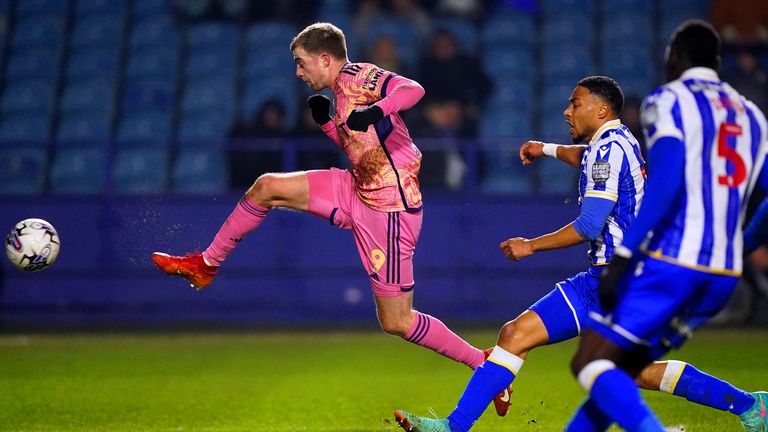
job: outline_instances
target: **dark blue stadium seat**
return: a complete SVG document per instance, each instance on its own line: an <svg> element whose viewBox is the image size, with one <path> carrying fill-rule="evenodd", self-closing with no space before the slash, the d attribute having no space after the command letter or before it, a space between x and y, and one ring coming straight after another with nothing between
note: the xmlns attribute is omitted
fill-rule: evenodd
<svg viewBox="0 0 768 432"><path fill-rule="evenodd" d="M148 47L156 47L160 46L165 47L168 51L173 50L177 50L180 45L180 33L172 15L166 14L161 15L153 15L141 18L133 23L133 27L130 38L130 45L132 50L135 50Z"/></svg>
<svg viewBox="0 0 768 432"><path fill-rule="evenodd" d="M511 108L517 109L524 106L531 106L531 101L535 100L534 96L534 92L531 84L522 80L510 80L505 82L503 81L497 83L490 99L486 102L485 112L490 113L496 112Z"/></svg>
<svg viewBox="0 0 768 432"><path fill-rule="evenodd" d="M502 45L484 50L481 59L485 73L499 81L512 80L516 80L529 81L538 70L538 65L534 62L532 53L530 49L520 46L515 46L509 47Z"/></svg>
<svg viewBox="0 0 768 432"><path fill-rule="evenodd" d="M208 23L193 25L188 31L188 42L190 47L193 51L200 48L225 47L237 46L239 39L239 33L234 25L230 24L224 24L216 22L208 22Z"/></svg>
<svg viewBox="0 0 768 432"><path fill-rule="evenodd" d="M112 175L115 191L119 193L130 194L155 194L165 192L168 174L168 153L165 149L149 148L127 148L117 154L113 168Z"/></svg>
<svg viewBox="0 0 768 432"><path fill-rule="evenodd" d="M77 0L75 11L78 16L95 15L123 15L126 11L126 6L124 0Z"/></svg>
<svg viewBox="0 0 768 432"><path fill-rule="evenodd" d="M24 81L15 81L5 88L2 98L2 111L36 111L40 113L50 113L54 107L55 85L48 80L26 80Z"/></svg>
<svg viewBox="0 0 768 432"><path fill-rule="evenodd" d="M0 194L7 195L36 194L42 192L46 176L47 169L47 155L45 150L30 148L0 148Z"/></svg>
<svg viewBox="0 0 768 432"><path fill-rule="evenodd" d="M226 153L222 150L200 149L183 149L179 153L174 165L172 176L172 191L187 194L213 194L226 192L229 180L229 174Z"/></svg>
<svg viewBox="0 0 768 432"><path fill-rule="evenodd" d="M60 147L64 146L81 145L85 143L101 144L105 143L110 139L111 121L111 115L100 110L98 111L64 113L59 124L57 136L57 141Z"/></svg>
<svg viewBox="0 0 768 432"><path fill-rule="evenodd" d="M232 117L226 113L218 111L184 112L179 127L178 140L180 145L189 147L200 146L208 147L221 145L225 138L232 122Z"/></svg>
<svg viewBox="0 0 768 432"><path fill-rule="evenodd" d="M531 46L535 40L536 32L534 25L532 16L525 14L503 14L496 16L492 16L482 28L481 38L484 45L489 48L494 47L507 47L513 45Z"/></svg>
<svg viewBox="0 0 768 432"><path fill-rule="evenodd" d="M96 194L102 192L105 186L106 174L105 164L106 158L104 149L88 147L59 149L56 153L50 175L51 192L62 194Z"/></svg>
<svg viewBox="0 0 768 432"><path fill-rule="evenodd" d="M541 67L545 77L548 81L570 79L579 79L594 74L595 69L594 58L590 49L586 46L578 44L568 44L558 43L556 44L548 44L543 47L544 53L542 65Z"/></svg>
<svg viewBox="0 0 768 432"><path fill-rule="evenodd" d="M142 49L132 51L129 56L126 72L127 78L132 81L152 79L175 83L178 75L177 69L178 65L178 50L167 47L149 47Z"/></svg>
<svg viewBox="0 0 768 432"><path fill-rule="evenodd" d="M259 48L249 49L247 53L245 68L245 72L248 77L254 79L260 78L267 79L275 77L292 76L295 72L296 67L290 52L288 50L280 51L264 47L266 48Z"/></svg>
<svg viewBox="0 0 768 432"><path fill-rule="evenodd" d="M18 16L24 17L30 15L53 14L64 16L67 12L69 2L64 0L19 0L15 2L16 4L16 9Z"/></svg>
<svg viewBox="0 0 768 432"><path fill-rule="evenodd" d="M272 49L276 46L284 46L287 52L290 43L294 36L298 33L298 29L294 25L287 22L277 21L269 21L255 24L249 27L246 33L246 42L249 50L258 47L268 47Z"/></svg>
<svg viewBox="0 0 768 432"><path fill-rule="evenodd" d="M37 114L26 112L20 113L5 113L0 121L0 147L18 147L15 143L23 143L27 145L39 146L41 147L46 145L49 138L50 122L50 117L46 114Z"/></svg>
<svg viewBox="0 0 768 432"><path fill-rule="evenodd" d="M69 83L101 77L115 77L119 69L119 53L112 49L85 48L80 50L74 50L71 52L67 67L67 78Z"/></svg>
<svg viewBox="0 0 768 432"><path fill-rule="evenodd" d="M82 82L67 86L64 92L61 104L61 108L64 112L81 111L101 111L111 112L114 107L115 91L114 80L101 79Z"/></svg>
<svg viewBox="0 0 768 432"><path fill-rule="evenodd" d="M164 111L170 111L173 109L175 100L175 86L170 82L146 80L148 81L128 82L124 91L122 106L125 112L145 111L159 110Z"/></svg>
<svg viewBox="0 0 768 432"><path fill-rule="evenodd" d="M563 99L560 107L554 106L547 110L544 110L541 117L541 130L538 138L546 142L551 142L563 144L567 144L571 143L571 138L569 134L569 127L563 114L567 106L570 94Z"/></svg>
<svg viewBox="0 0 768 432"><path fill-rule="evenodd" d="M79 19L77 23L71 39L72 46L77 47L99 47L115 49L119 48L123 34L123 17L118 15L97 15Z"/></svg>
<svg viewBox="0 0 768 432"><path fill-rule="evenodd" d="M502 111L495 111L491 112L486 109L486 114L482 116L481 121L479 134L481 138L485 139L504 138L510 138L522 142L531 138L532 133L531 124L531 114L527 111L512 107Z"/></svg>
<svg viewBox="0 0 768 432"><path fill-rule="evenodd" d="M635 45L644 44L646 50L650 48L650 45L653 41L653 34L650 14L642 14L634 12L621 12L617 13L609 13L602 21L603 23L601 45L620 45L624 43L631 43Z"/></svg>
<svg viewBox="0 0 768 432"><path fill-rule="evenodd" d="M29 48L14 50L10 57L6 77L10 80L24 80L36 78L45 78L52 79L58 77L60 57L60 50L49 48Z"/></svg>
<svg viewBox="0 0 768 432"><path fill-rule="evenodd" d="M173 7L170 0L134 0L133 11L134 16L141 17L149 15L157 15L165 13L169 13L173 11Z"/></svg>
<svg viewBox="0 0 768 432"><path fill-rule="evenodd" d="M538 171L539 181L539 191L543 193L576 196L578 195L578 179L579 171L576 169L558 160L551 158L542 158L537 160L535 165Z"/></svg>
<svg viewBox="0 0 768 432"><path fill-rule="evenodd" d="M545 17L560 16L567 16L567 15L584 13L591 14L595 11L595 0L541 0L540 4Z"/></svg>
<svg viewBox="0 0 768 432"><path fill-rule="evenodd" d="M56 48L60 48L64 40L64 19L62 15L32 15L21 19L16 23L12 41L14 48L43 47Z"/></svg>
<svg viewBox="0 0 768 432"><path fill-rule="evenodd" d="M186 69L185 73L188 78L205 78L226 76L232 79L237 71L237 46L223 46L221 47L195 50L190 53L187 59Z"/></svg>
<svg viewBox="0 0 768 432"><path fill-rule="evenodd" d="M234 94L234 79L218 78L203 79L194 81L188 81L182 100L182 109L186 111L199 111L206 110L227 112L231 113L234 112L235 95Z"/></svg>
<svg viewBox="0 0 768 432"><path fill-rule="evenodd" d="M171 120L170 113L162 111L143 111L124 115L121 120L118 130L117 137L118 144L125 146L133 145L137 143L148 145L161 146L167 145L171 134Z"/></svg>
<svg viewBox="0 0 768 432"><path fill-rule="evenodd" d="M500 195L525 195L533 192L533 185L532 181L534 171L528 167L522 167L518 153L520 142L514 139L491 139L486 141L480 157L482 168L481 189L485 194Z"/></svg>
<svg viewBox="0 0 768 432"><path fill-rule="evenodd" d="M585 22L591 22L592 18L584 12L551 17L543 21L543 27L541 37L543 43L550 47L554 47L561 44L582 46L587 48L595 41L595 31L592 26L584 25ZM574 14L579 16L573 16Z"/></svg>

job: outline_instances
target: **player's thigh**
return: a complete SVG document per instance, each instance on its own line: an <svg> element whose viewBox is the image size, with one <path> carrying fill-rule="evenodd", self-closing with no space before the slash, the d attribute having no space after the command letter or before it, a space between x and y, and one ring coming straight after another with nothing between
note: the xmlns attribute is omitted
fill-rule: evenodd
<svg viewBox="0 0 768 432"><path fill-rule="evenodd" d="M701 278L705 273L648 257L642 264L641 272L628 280L625 286L620 287L620 296L619 303L609 316L594 313L591 317L590 326L623 349L629 351L639 346L650 347L668 327L674 317L680 313L684 306L701 287Z"/></svg>
<svg viewBox="0 0 768 432"><path fill-rule="evenodd" d="M580 273L556 284L554 289L535 303L529 308L537 314L543 323L547 333L549 344L556 343L570 339L580 335L587 321L589 311L594 303L598 280L596 275L589 271Z"/></svg>
<svg viewBox="0 0 768 432"><path fill-rule="evenodd" d="M378 320L383 325L393 325L400 324L404 327L410 327L410 322L412 315L412 306L413 292L410 291L397 296L374 296L376 307Z"/></svg>
<svg viewBox="0 0 768 432"><path fill-rule="evenodd" d="M398 297L410 292L414 289L413 257L422 222L422 212L415 213L399 212L382 212L371 209L358 200L353 206L352 216L353 222L353 231L361 260L370 279L374 295L381 297Z"/></svg>
<svg viewBox="0 0 768 432"><path fill-rule="evenodd" d="M268 173L260 176L246 193L246 195L260 204L271 207L280 207L306 211L308 207L309 199L309 186L307 172L301 170L300 172L282 173Z"/></svg>
<svg viewBox="0 0 768 432"><path fill-rule="evenodd" d="M314 170L306 172L308 187L308 198L306 210L310 213L325 219L332 225L346 229L351 229L352 225L350 202L356 198L354 179L349 171L332 168L328 170Z"/></svg>

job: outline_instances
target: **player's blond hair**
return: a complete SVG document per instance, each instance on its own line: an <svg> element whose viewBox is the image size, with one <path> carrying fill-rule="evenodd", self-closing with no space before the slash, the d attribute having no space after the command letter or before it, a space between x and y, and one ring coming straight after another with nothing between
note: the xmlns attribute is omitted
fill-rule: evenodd
<svg viewBox="0 0 768 432"><path fill-rule="evenodd" d="M291 51L294 51L297 47L301 47L309 53L314 54L328 53L333 57L339 60L343 60L347 59L347 48L344 34L342 30L330 23L324 22L318 22L307 27L294 37L290 45Z"/></svg>

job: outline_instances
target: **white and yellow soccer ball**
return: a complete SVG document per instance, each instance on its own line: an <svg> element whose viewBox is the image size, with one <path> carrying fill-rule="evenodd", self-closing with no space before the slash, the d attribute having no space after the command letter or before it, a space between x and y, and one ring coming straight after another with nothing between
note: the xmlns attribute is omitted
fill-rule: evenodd
<svg viewBox="0 0 768 432"><path fill-rule="evenodd" d="M53 225L42 219L31 218L23 220L16 224L7 237L6 246L6 253L8 258L14 266L23 271L32 272L40 271L53 264L59 254L60 246L59 236Z"/></svg>

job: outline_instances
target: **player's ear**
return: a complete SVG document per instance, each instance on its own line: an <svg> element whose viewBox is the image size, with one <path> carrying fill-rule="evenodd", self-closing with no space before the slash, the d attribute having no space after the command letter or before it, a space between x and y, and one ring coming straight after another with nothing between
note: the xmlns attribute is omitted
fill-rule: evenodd
<svg viewBox="0 0 768 432"><path fill-rule="evenodd" d="M610 112L610 109L607 104L603 103L600 106L598 113L600 119L603 119L609 116Z"/></svg>
<svg viewBox="0 0 768 432"><path fill-rule="evenodd" d="M331 60L330 55L327 53L323 53L321 54L320 55L320 60L321 66L325 68L329 67Z"/></svg>

